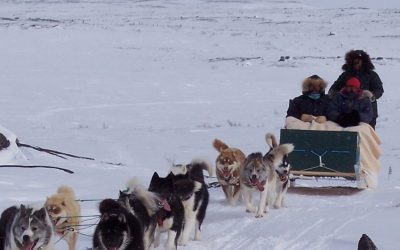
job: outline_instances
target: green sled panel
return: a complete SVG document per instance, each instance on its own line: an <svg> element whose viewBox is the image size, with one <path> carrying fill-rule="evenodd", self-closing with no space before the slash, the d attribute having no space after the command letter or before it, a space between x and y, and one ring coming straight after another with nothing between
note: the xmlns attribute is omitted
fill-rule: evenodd
<svg viewBox="0 0 400 250"><path fill-rule="evenodd" d="M355 173L354 167L358 162L359 158L358 137L358 132L338 131L326 131L304 130L281 129L280 136L280 144L289 143L294 144L295 149L288 157L292 170L297 171L327 172L338 173ZM321 168L320 160L325 165Z"/></svg>

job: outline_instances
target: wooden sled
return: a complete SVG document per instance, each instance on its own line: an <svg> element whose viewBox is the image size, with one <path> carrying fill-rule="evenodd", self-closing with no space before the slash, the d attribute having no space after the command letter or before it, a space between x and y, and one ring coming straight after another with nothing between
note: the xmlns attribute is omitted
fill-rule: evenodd
<svg viewBox="0 0 400 250"><path fill-rule="evenodd" d="M294 144L295 148L293 152L289 154L288 159L291 165L291 169L294 179L312 177L324 177L343 178L356 181L359 188L363 187L365 181L360 179L360 169L359 158L360 154L359 145L359 137L357 132L341 131L325 131L307 130L281 129L280 134L280 143L290 143Z"/></svg>

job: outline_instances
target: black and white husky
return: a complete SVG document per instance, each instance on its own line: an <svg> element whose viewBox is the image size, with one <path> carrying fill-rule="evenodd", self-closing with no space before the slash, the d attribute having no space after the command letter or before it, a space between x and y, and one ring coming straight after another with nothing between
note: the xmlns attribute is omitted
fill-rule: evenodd
<svg viewBox="0 0 400 250"><path fill-rule="evenodd" d="M167 241L165 245L165 249L171 250L177 248L178 238L180 237L184 222L184 209L183 205L181 201L175 193L173 188L173 174L169 173L166 177L160 177L156 171L152 177L149 188L148 190L152 192L157 193L160 199L159 202L159 209L157 213L157 226L155 238L154 247L159 247L160 241L161 233L166 232L168 233L168 237Z"/></svg>
<svg viewBox="0 0 400 250"><path fill-rule="evenodd" d="M38 208L22 205L19 208L15 206L9 208L4 211L3 212L0 219L0 249L11 250L50 250L54 249L54 236L52 223L45 207Z"/></svg>
<svg viewBox="0 0 400 250"><path fill-rule="evenodd" d="M188 165L173 165L171 172L173 175L173 188L175 193L179 198L184 206L185 216L184 228L181 236L179 242L180 245L186 245L189 239L191 231L195 226L195 233L194 240L200 240L201 236L200 231L202 223L205 217L209 199L208 189L204 179L203 170L206 170L211 177L213 172L210 164L203 160L194 160Z"/></svg>
<svg viewBox="0 0 400 250"><path fill-rule="evenodd" d="M101 219L96 227L93 239L93 250L144 250L143 237L143 227L141 221L132 213L118 201L111 199L105 199L100 203L99 210L101 215Z"/></svg>
<svg viewBox="0 0 400 250"><path fill-rule="evenodd" d="M286 195L287 191L290 186L290 165L287 159L287 155L286 154L283 158L282 163L278 165L275 169L276 177L277 175L276 182L276 199L273 204L274 208L278 208L286 206ZM276 139L274 135L270 133L266 134L266 139L267 143L270 147L270 151L278 146Z"/></svg>
<svg viewBox="0 0 400 250"><path fill-rule="evenodd" d="M154 242L154 235L157 224L157 213L159 209L159 203L160 199L157 194L149 191L143 187L138 179L135 177L129 181L127 186L127 190L123 191L120 191L118 201L124 206L139 219L140 219L143 225L144 229L144 249L151 249Z"/></svg>

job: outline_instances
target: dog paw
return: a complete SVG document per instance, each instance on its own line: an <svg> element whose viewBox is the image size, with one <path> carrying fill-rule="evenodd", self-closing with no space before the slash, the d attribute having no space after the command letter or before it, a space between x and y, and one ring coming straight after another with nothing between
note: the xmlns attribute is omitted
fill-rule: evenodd
<svg viewBox="0 0 400 250"><path fill-rule="evenodd" d="M255 213L255 209L253 208L249 208L251 209L247 208L246 211L248 213Z"/></svg>
<svg viewBox="0 0 400 250"><path fill-rule="evenodd" d="M254 217L258 218L262 218L263 216L263 214L258 214Z"/></svg>

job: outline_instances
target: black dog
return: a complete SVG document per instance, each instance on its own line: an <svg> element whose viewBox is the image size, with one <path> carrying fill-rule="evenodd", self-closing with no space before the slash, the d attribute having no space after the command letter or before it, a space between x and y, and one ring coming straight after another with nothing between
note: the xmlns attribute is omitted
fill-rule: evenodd
<svg viewBox="0 0 400 250"><path fill-rule="evenodd" d="M205 217L209 199L208 189L204 179L203 170L207 170L210 176L212 175L212 170L210 164L202 160L196 160L188 165L174 165L172 169L172 175L173 188L175 195L179 197L185 209L185 218L184 229L179 244L186 245L189 239L190 233L195 226L195 233L194 240L200 240L200 231L202 223Z"/></svg>
<svg viewBox="0 0 400 250"><path fill-rule="evenodd" d="M144 228L144 245L145 249L149 249L154 242L154 235L157 224L157 212L160 210L159 205L160 199L158 195L145 189L135 177L129 181L127 190L123 192L120 191L118 201L132 213L140 219Z"/></svg>
<svg viewBox="0 0 400 250"><path fill-rule="evenodd" d="M155 242L154 246L157 247L160 243L160 232L170 231L166 245L166 249L177 249L178 239L180 237L184 222L184 209L183 205L181 201L175 194L173 187L173 176L171 172L167 177L163 178L159 176L157 172L155 172L152 177L149 188L149 191L153 192L158 194L160 198L159 205L159 210L157 213L157 221L158 225L157 229Z"/></svg>
<svg viewBox="0 0 400 250"><path fill-rule="evenodd" d="M15 217L18 212L18 208L15 206L8 208L2 212L0 220L0 250L4 249L6 239L7 235L7 230L8 232L11 227L11 224L13 221Z"/></svg>
<svg viewBox="0 0 400 250"><path fill-rule="evenodd" d="M100 204L99 208L101 216L100 221L95 230L93 241L93 250L115 250L119 249L132 250L144 250L143 235L143 227L141 221L118 202L112 199L105 199Z"/></svg>

